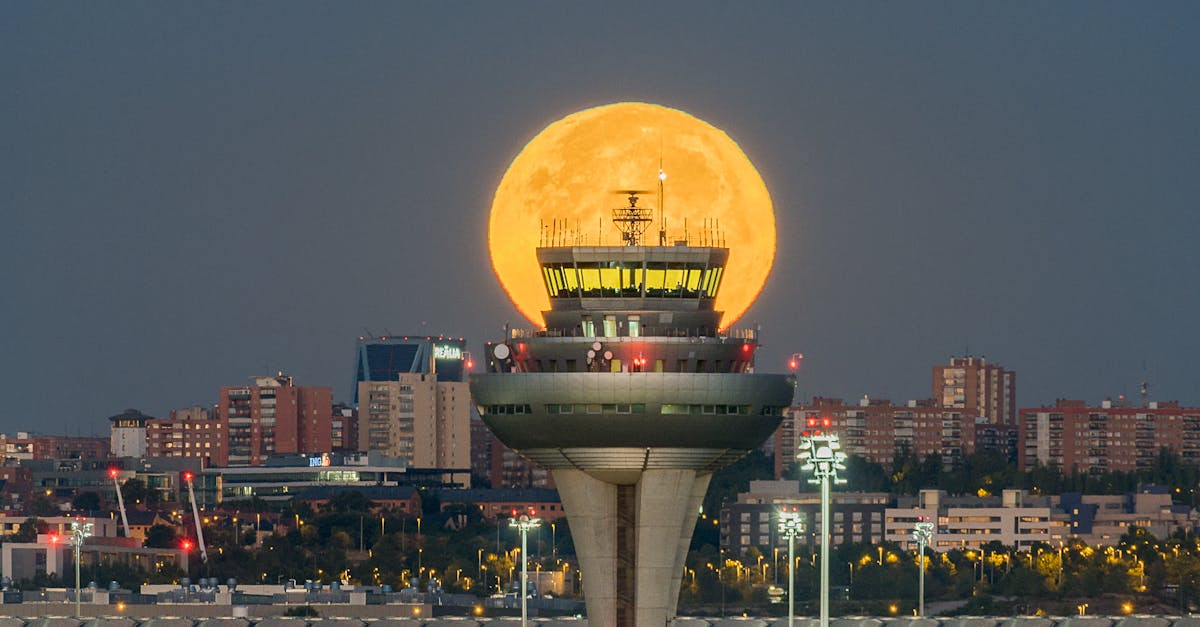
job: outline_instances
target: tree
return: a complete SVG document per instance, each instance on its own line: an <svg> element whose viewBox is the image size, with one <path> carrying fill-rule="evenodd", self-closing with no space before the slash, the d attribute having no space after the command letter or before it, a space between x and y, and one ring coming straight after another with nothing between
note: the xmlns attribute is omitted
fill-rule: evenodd
<svg viewBox="0 0 1200 627"><path fill-rule="evenodd" d="M144 546L151 548L177 548L177 538L173 528L165 525L154 525L147 531Z"/></svg>
<svg viewBox="0 0 1200 627"><path fill-rule="evenodd" d="M76 495L72 501L72 508L77 511L96 511L100 509L101 505L100 495L93 491L86 491Z"/></svg>
<svg viewBox="0 0 1200 627"><path fill-rule="evenodd" d="M360 490L346 490L338 493L329 500L328 507L329 511L340 513L354 512L359 513L365 513L370 512L374 505Z"/></svg>
<svg viewBox="0 0 1200 627"><path fill-rule="evenodd" d="M150 490L144 481L138 478L131 478L122 484L122 489L123 498L128 502L136 505L157 503L159 500L157 491Z"/></svg>
<svg viewBox="0 0 1200 627"><path fill-rule="evenodd" d="M29 518L19 526L19 530L10 537L13 542L29 543L35 542L39 533L45 531L47 527L44 523L36 518Z"/></svg>
<svg viewBox="0 0 1200 627"><path fill-rule="evenodd" d="M55 516L61 513L59 509L49 497L43 494L37 494L31 498L28 509L34 516L43 517Z"/></svg>

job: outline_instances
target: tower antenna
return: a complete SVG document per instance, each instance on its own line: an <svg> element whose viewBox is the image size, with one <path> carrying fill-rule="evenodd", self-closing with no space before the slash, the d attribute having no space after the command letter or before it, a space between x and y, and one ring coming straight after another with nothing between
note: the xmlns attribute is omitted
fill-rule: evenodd
<svg viewBox="0 0 1200 627"><path fill-rule="evenodd" d="M664 185L666 178L666 174L663 168L662 147L660 137L660 166L658 174L660 227L659 234L659 246L666 246L666 237L664 208L665 202Z"/></svg>

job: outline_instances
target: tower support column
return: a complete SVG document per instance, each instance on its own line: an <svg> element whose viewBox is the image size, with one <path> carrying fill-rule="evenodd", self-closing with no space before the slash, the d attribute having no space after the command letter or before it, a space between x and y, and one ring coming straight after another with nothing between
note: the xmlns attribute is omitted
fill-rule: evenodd
<svg viewBox="0 0 1200 627"><path fill-rule="evenodd" d="M580 570L586 574L582 581L584 597L587 603L588 619L590 627L616 627L617 519L617 486L597 479L583 471L575 469L553 469L552 474L564 508L567 513Z"/></svg>
<svg viewBox="0 0 1200 627"><path fill-rule="evenodd" d="M692 537L696 527L695 518L699 511L707 491L712 476L709 472L696 473L692 483L691 495L682 522L675 562L674 575L671 579L670 605L667 617L676 617L677 608L686 560L691 544Z"/></svg>
<svg viewBox="0 0 1200 627"><path fill-rule="evenodd" d="M636 474L635 484L614 484L596 478L586 472L574 469L555 469L553 475L570 522L581 570L586 573L583 584L590 626L595 627L660 627L673 618L676 610L683 568L695 523L695 514L704 495L711 475L690 469L650 469Z"/></svg>

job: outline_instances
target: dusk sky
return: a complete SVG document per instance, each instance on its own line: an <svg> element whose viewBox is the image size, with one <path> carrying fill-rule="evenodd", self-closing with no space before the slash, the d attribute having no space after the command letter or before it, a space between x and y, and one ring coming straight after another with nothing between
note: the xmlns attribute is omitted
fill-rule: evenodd
<svg viewBox="0 0 1200 627"><path fill-rule="evenodd" d="M163 417L173 408L216 402L219 388L280 369L348 401L356 338L365 332L464 336L476 352L508 322L525 326L492 275L487 248L487 216L496 184L520 148L547 124L582 108L624 100L678 107L727 131L758 167L775 202L779 241L775 265L762 295L739 324L763 326L759 371L783 371L788 353L803 352L800 396L927 398L931 367L955 355L983 356L1017 372L1020 406L1137 394L1140 381L1149 380L1151 399L1200 404L1200 373L1200 2L829 3L737 2L594 4L546 2L374 3L3 2L0 16L0 432L108 434L107 417L130 407Z"/></svg>

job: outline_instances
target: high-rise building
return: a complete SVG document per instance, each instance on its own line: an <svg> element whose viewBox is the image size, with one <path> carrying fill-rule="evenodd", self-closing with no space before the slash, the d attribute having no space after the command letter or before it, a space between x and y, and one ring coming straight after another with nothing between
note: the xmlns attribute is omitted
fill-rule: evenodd
<svg viewBox="0 0 1200 627"><path fill-rule="evenodd" d="M13 434L0 434L0 449L3 463L17 462L25 460L52 459L97 459L109 457L111 452L111 438L105 437L45 435L28 432L17 432Z"/></svg>
<svg viewBox="0 0 1200 627"><path fill-rule="evenodd" d="M121 413L109 418L111 430L111 450L113 455L117 457L142 457L146 455L147 449L147 421L152 418L135 409L128 409Z"/></svg>
<svg viewBox="0 0 1200 627"><path fill-rule="evenodd" d="M937 453L947 468L951 468L965 456L987 449L996 450L1015 463L1017 454L1016 373L981 358L951 358L949 365L933 366L933 398L894 404L889 400L864 397L856 403L846 403L839 399L815 397L810 404L788 408L784 421L775 435L775 477L783 478L793 471L798 434L807 426L827 425L839 433L844 451L891 468L897 452L910 452L920 458Z"/></svg>
<svg viewBox="0 0 1200 627"><path fill-rule="evenodd" d="M451 382L463 382L470 367L470 358L463 339L443 336L391 336L373 337L359 336L353 393L354 405L360 406L359 391L363 382L390 382L398 380L399 374L435 374L438 381Z"/></svg>
<svg viewBox="0 0 1200 627"><path fill-rule="evenodd" d="M158 458L183 457L200 459L203 466L224 466L228 464L228 442L225 429L227 425L217 418L211 410L200 405L172 410L167 419L149 419L146 426L147 457Z"/></svg>
<svg viewBox="0 0 1200 627"><path fill-rule="evenodd" d="M1110 471L1130 472L1152 468L1160 450L1164 448L1179 455L1185 464L1200 464L1200 408L1184 408L1177 402L1147 402L1145 407L1106 400L1099 406L1090 406L1082 400L1058 400L1053 407L1025 408L1020 410L1020 436L1018 466L1024 470L1040 465L1057 467L1068 473L1074 470L1095 473Z"/></svg>
<svg viewBox="0 0 1200 627"><path fill-rule="evenodd" d="M358 384L360 426L358 447L363 451L378 451L387 456L403 460L408 466L418 468L471 469L470 395L467 383L459 381L440 381L435 373L398 373L394 381L366 381Z"/></svg>
<svg viewBox="0 0 1200 627"><path fill-rule="evenodd" d="M674 617L683 567L699 509L713 471L743 456L772 434L795 389L788 376L753 373L759 333L753 329L719 332L722 313L713 308L730 250L679 242L672 246L643 246L638 231L648 219L631 196L630 207L613 213L627 246L558 246L537 248L536 255L551 304L542 331L510 330L502 341L486 345L487 373L472 376L472 391L483 419L503 443L551 472L569 519L581 570L590 624L623 627L669 624Z"/></svg>
<svg viewBox="0 0 1200 627"><path fill-rule="evenodd" d="M358 411L355 407L336 402L332 408L331 445L331 452L358 452Z"/></svg>
<svg viewBox="0 0 1200 627"><path fill-rule="evenodd" d="M255 377L253 386L222 386L218 408L218 416L225 434L228 465L262 465L268 456L278 453L318 453L331 451L332 411L332 391L329 387L295 386L292 377L280 373L273 377Z"/></svg>
<svg viewBox="0 0 1200 627"><path fill-rule="evenodd" d="M988 364L986 358L965 357L961 358L952 357L949 364L934 366L933 375L932 397L939 406L946 409L958 409L966 416L985 419L987 424L1016 425L1017 410L1016 401L1016 373L995 364Z"/></svg>

